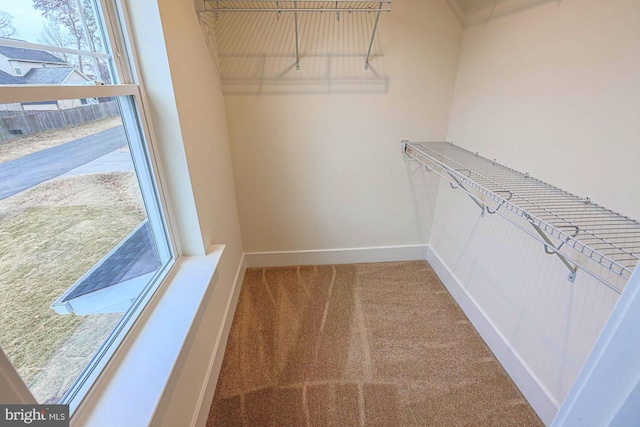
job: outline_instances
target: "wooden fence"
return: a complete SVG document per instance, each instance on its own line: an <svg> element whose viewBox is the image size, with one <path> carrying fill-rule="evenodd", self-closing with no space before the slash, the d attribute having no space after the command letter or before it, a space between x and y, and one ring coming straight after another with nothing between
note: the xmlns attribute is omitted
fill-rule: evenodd
<svg viewBox="0 0 640 427"><path fill-rule="evenodd" d="M115 116L120 114L117 101L109 101L103 103L86 105L74 108L62 110L28 111L0 111L0 143L14 139L22 136L35 134L47 131L72 127Z"/></svg>

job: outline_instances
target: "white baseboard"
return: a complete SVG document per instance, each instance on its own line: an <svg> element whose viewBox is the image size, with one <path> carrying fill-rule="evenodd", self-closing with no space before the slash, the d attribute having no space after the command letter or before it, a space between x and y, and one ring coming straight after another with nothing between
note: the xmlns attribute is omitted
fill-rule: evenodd
<svg viewBox="0 0 640 427"><path fill-rule="evenodd" d="M515 350L469 293L465 289L457 278L432 248L428 246L426 257L427 261L471 322L540 418L546 425L550 425L560 406L542 384Z"/></svg>
<svg viewBox="0 0 640 427"><path fill-rule="evenodd" d="M339 249L274 252L257 252L245 254L248 268L305 265L347 264L358 263L384 262L418 260L424 260L426 256L427 245L410 245L408 246L397 246Z"/></svg>
<svg viewBox="0 0 640 427"><path fill-rule="evenodd" d="M243 256L238 266L235 278L232 291L227 302L224 314L224 322L217 335L214 350L212 354L194 415L191 424L192 427L200 426L204 427L206 425L211 403L213 398L225 353L227 343L242 285L247 267L246 256Z"/></svg>

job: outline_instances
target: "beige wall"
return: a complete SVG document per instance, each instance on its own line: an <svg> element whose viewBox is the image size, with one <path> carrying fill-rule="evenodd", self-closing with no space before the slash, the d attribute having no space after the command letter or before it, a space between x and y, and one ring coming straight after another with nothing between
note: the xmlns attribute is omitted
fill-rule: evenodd
<svg viewBox="0 0 640 427"><path fill-rule="evenodd" d="M429 242L523 360L554 401L560 404L616 298L582 274L573 286L567 286L565 269L524 236L473 214L467 198L440 187L437 209L416 192L415 182L430 190L435 184L419 172L410 179L399 151L399 140L452 139L458 143L633 215L635 202L622 196L622 188L638 172L615 165L638 159L638 126L637 45L637 1L562 1L519 11L463 31L444 0L394 2L394 12L381 18L372 72L361 71L363 59L355 57L366 37L340 50L341 30L321 31L310 21L303 22L301 72L290 69L292 58L282 55L293 47L283 17L281 39L256 30L274 21L231 21L234 38L217 40L224 99L190 0L159 0L163 39L145 46L145 50L166 43L166 54L150 52L144 76L154 82L148 87L171 192L184 241L195 254L211 243L229 244L218 282L190 342L191 350L180 362L155 423L168 426L192 416L199 391L191 386L203 377L203 360L211 356L223 310L242 251L235 203L236 193L245 251L252 252L404 245ZM129 2L137 12L139 40L150 40L144 22L150 18L142 2ZM252 39L273 47L272 56L261 56ZM449 120L460 43L464 37L452 112ZM625 177L614 193L604 190L616 183L621 169ZM594 159L604 166L605 174L595 172ZM499 267L506 258L509 266L527 265L525 269ZM231 144L232 173L225 119Z"/></svg>
<svg viewBox="0 0 640 427"><path fill-rule="evenodd" d="M344 14L338 25L332 14L301 19L301 71L292 70L293 58L294 45L290 14L276 21L275 16L254 20L241 14L236 23L223 15L219 23L218 44L219 63L226 94L225 98L243 240L246 252L285 251L405 245L426 243L428 229L421 235L416 221L406 169L400 153L400 140L405 139L444 139L446 134L461 33L460 25L444 0L407 0L393 4L393 13L381 15L371 71L364 71L363 66L371 22L357 21L370 18ZM269 33L255 28L270 28ZM268 53L264 57L251 52Z"/></svg>
<svg viewBox="0 0 640 427"><path fill-rule="evenodd" d="M561 187L640 219L640 169L635 165L640 157L640 24L640 2L633 0L564 0L560 2L518 2L532 7L517 8L518 0L502 2L512 8L507 12L497 10L493 18L474 21L464 32L448 136L454 143ZM545 421L550 421L567 394L617 300L616 294L580 270L574 285L567 281L568 271L556 257L544 254L542 245L496 215L481 218L478 209L464 194L442 183L437 198L430 245L524 364L552 403L551 407L533 399L529 400Z"/></svg>
<svg viewBox="0 0 640 427"><path fill-rule="evenodd" d="M172 78L158 7L157 0L143 0L145 1L127 2L131 24L132 38L134 39L138 57L139 77L149 101L146 107L151 119L159 156L164 168L164 184L167 189L169 206L173 214L173 224L177 231L178 242L184 255L204 255L206 250L200 225L186 157L186 148L183 144Z"/></svg>
<svg viewBox="0 0 640 427"><path fill-rule="evenodd" d="M168 1L159 0L159 4L167 52L186 157L204 245L206 249L212 244L226 244L236 259L242 251L234 185L223 95L215 75L215 71L207 49L193 4L190 0Z"/></svg>
<svg viewBox="0 0 640 427"><path fill-rule="evenodd" d="M141 61L141 73L147 88L151 112L167 180L166 184L185 255L203 255L211 244L225 244L226 248L218 268L217 280L209 292L189 337L187 346L181 354L153 421L153 425L188 425L200 409L202 387L213 357L217 357L210 381L215 384L223 351L216 353L218 340L223 349L227 338L222 334L225 309L233 294L235 280L243 259L243 251L235 195L223 97L208 51L198 21L192 0L128 1L136 43ZM204 412L208 411L208 402L202 402ZM210 397L211 387L204 398Z"/></svg>
<svg viewBox="0 0 640 427"><path fill-rule="evenodd" d="M189 350L179 362L174 373L174 380L165 394L155 424L166 426L175 426L194 416L203 390L193 386L201 383L207 372L210 359L214 356L221 360L226 336L222 340L221 351L216 355L217 338L224 323L225 308L232 295L236 278L244 252L241 239L223 96L211 62L194 7L192 0L159 0L159 6L184 144L200 226L205 247L211 244L226 244L226 249L218 269L219 277L202 314L198 328L192 332ZM204 411L208 413L208 401L203 401ZM218 380L215 370L210 381Z"/></svg>
<svg viewBox="0 0 640 427"><path fill-rule="evenodd" d="M549 423L564 400L619 296L580 269L574 283L568 282L569 271L557 257L545 254L543 246L525 233L497 215L480 216L480 210L463 191L451 189L448 182L441 179L432 229L430 246L460 283L467 295L472 298L537 383L542 393L530 385L529 377L515 375L513 379L542 419ZM505 366L511 374L519 371L511 366ZM524 219L519 225L528 227Z"/></svg>
<svg viewBox="0 0 640 427"><path fill-rule="evenodd" d="M640 155L640 78L640 3L636 0L564 0L513 11L497 18L482 21L464 31L463 40L448 137L453 142L556 185L634 218L640 219L640 170L636 165ZM512 5L519 1L509 0Z"/></svg>

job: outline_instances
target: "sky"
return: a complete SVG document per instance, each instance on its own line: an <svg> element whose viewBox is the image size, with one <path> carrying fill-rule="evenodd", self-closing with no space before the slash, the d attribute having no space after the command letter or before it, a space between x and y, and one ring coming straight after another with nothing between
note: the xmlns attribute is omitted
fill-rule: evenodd
<svg viewBox="0 0 640 427"><path fill-rule="evenodd" d="M31 0L0 0L0 11L5 11L13 16L13 24L18 33L16 38L30 42L39 43L38 38L43 27L46 21L42 16L40 12L33 9Z"/></svg>

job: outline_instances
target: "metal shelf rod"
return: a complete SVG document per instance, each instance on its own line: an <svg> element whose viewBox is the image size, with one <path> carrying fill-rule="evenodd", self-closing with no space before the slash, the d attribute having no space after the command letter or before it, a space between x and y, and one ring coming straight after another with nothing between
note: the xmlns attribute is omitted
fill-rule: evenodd
<svg viewBox="0 0 640 427"><path fill-rule="evenodd" d="M544 200L536 199L535 201L539 203L545 203L545 206L558 206L565 209L571 209L580 208L580 210L587 210L591 213L596 212L609 215L616 218L621 221L626 221L635 224L634 221L630 220L619 215L611 211L604 210L595 206L584 203L580 204L565 203L559 202L545 202ZM528 200L527 198L523 200Z"/></svg>
<svg viewBox="0 0 640 427"><path fill-rule="evenodd" d="M220 13L229 12L251 12L255 13L266 12L295 12L299 13L312 12L338 12L353 13L390 12L390 10L380 10L373 8L362 9L332 8L300 8L296 10L295 8L219 8L214 8L210 9L206 9L205 12L216 12Z"/></svg>
<svg viewBox="0 0 640 427"><path fill-rule="evenodd" d="M365 70L369 70L370 65L369 62L370 57L377 29L381 11L382 11L382 7L383 3L379 3L379 8L377 13L373 30L365 60Z"/></svg>
<svg viewBox="0 0 640 427"><path fill-rule="evenodd" d="M366 52L364 68L369 71L371 54L378 26L381 12L391 12L391 0L375 0L371 1L363 0L358 1L348 0L307 0L303 1L291 0L285 1L221 0L205 0L205 12L212 12L217 20L220 13L234 13L238 12L259 13L265 12L276 13L277 20L281 13L294 13L295 34L296 70L300 70L299 34L298 19L298 13L322 13L327 12L336 14L336 20L340 21L340 13L376 13L375 20L367 52Z"/></svg>
<svg viewBox="0 0 640 427"><path fill-rule="evenodd" d="M559 214L565 214L572 217L581 216L587 218L592 218L601 217L608 218L615 222L629 224L627 220L620 218L614 214L609 212L603 212L600 210L592 210L587 208L583 208L579 206L553 205L545 205L546 206L550 206L553 210ZM543 201L538 203L544 203Z"/></svg>
<svg viewBox="0 0 640 427"><path fill-rule="evenodd" d="M295 44L296 58L296 62L295 64L296 70L300 70L299 51L298 27L298 17L297 6L297 2L294 2L294 9L295 31Z"/></svg>
<svg viewBox="0 0 640 427"><path fill-rule="evenodd" d="M639 239L640 239L640 235L636 234L629 235L625 233L621 232L616 233L609 231L608 230L605 234L616 236L617 236L618 239L623 240L630 239L628 240L635 241ZM600 238L595 238L598 239Z"/></svg>
<svg viewBox="0 0 640 427"><path fill-rule="evenodd" d="M551 185L446 142L422 143L411 143L403 141L403 151L409 158L419 161L430 171L434 171L445 178L455 188L460 188L483 206L483 212L497 213L545 245L545 253L558 255L571 271L573 263L613 289L618 289L587 267L574 262L567 254L567 250L574 251L624 279L628 279L632 271L640 260L639 254L635 253L640 246L640 223ZM525 228L523 220L529 222L535 229L535 233ZM558 239L557 247L548 239ZM512 214L517 217L506 217Z"/></svg>
<svg viewBox="0 0 640 427"><path fill-rule="evenodd" d="M575 220L583 217L595 219L598 218L609 218L612 216L611 215L607 213L595 214L592 213L588 214L572 214L572 220ZM552 215L559 218L562 218L559 213L557 213L553 212L553 214L545 213L540 214L539 216L548 216ZM535 210L535 207L534 209L531 210Z"/></svg>
<svg viewBox="0 0 640 427"><path fill-rule="evenodd" d="M554 236L553 227L548 226L547 222L543 222L538 219L537 221L532 220L528 212L523 211L518 212L518 214L528 220L536 227L536 231L540 229L547 232L551 231L551 235ZM569 243L569 246L577 249L575 241L572 245L570 239L573 237L564 233L563 233L566 237L566 243ZM447 158L449 160L453 163L463 167L464 170L469 170L459 163L451 159ZM558 218L561 220L570 224L575 228L576 226L570 222L562 218ZM441 159L445 158L444 154L438 153ZM501 185L496 183L495 185L504 188ZM584 254L584 248L580 250ZM560 235L554 237L561 239L560 238ZM585 233L589 234L587 230ZM468 177L464 177L465 180ZM559 229L557 233L560 233ZM502 190L505 191L511 191L507 190Z"/></svg>
<svg viewBox="0 0 640 427"><path fill-rule="evenodd" d="M612 284L608 282L597 274L579 263L574 261L570 256L566 256L566 259L573 263L588 274L603 284L610 289L619 294L622 292ZM527 234L535 240L543 244L547 244L540 237L535 235L530 231L526 229L515 221L504 214L498 212L499 215ZM631 273L627 267L617 265L613 262L611 262L608 268L621 277L628 279ZM604 257L601 257L600 264L606 266L606 263L602 263ZM448 178L436 171L443 178L448 181ZM621 268L618 270L615 268L617 267ZM435 168L431 169L435 171Z"/></svg>
<svg viewBox="0 0 640 427"><path fill-rule="evenodd" d="M591 246L595 249L605 252L607 251L611 252L612 251L616 251L608 254L611 256L620 256L629 255L627 254L620 254L618 250L619 249L609 247L604 245L604 244L599 243L595 242L597 243L591 243L590 246ZM634 246L630 246L626 249L640 248L640 246L632 245ZM633 256L632 259L634 259L638 260L638 257Z"/></svg>
<svg viewBox="0 0 640 427"><path fill-rule="evenodd" d="M541 189L545 188L541 185L537 183L530 183L515 181L517 182L512 184L512 183L507 182L504 184L509 185L509 188L533 189Z"/></svg>
<svg viewBox="0 0 640 427"><path fill-rule="evenodd" d="M580 200L563 200L559 195L554 197L536 197L536 201L543 202L546 204L551 204L557 206L564 206L581 207L597 209L597 206L591 206L590 204Z"/></svg>
<svg viewBox="0 0 640 427"><path fill-rule="evenodd" d="M599 227L597 228L591 228L591 230L595 232L596 231L601 230L603 235L604 234L608 234L620 236L619 238L625 238L636 239L640 238L640 234L639 236L636 232L630 234L625 232L624 232L622 228L612 228L614 229L606 228ZM617 233L613 232L615 231L619 231ZM600 234L597 235L600 236Z"/></svg>
<svg viewBox="0 0 640 427"><path fill-rule="evenodd" d="M571 220L577 222L581 220L587 219L591 220L590 223L596 220L603 218L608 218L612 222L624 222L622 221L617 221L609 214L597 214L591 213L587 214L573 213L571 215ZM540 216L545 216L545 214L540 214ZM559 212L557 215L560 216ZM536 209L531 209L534 210Z"/></svg>

